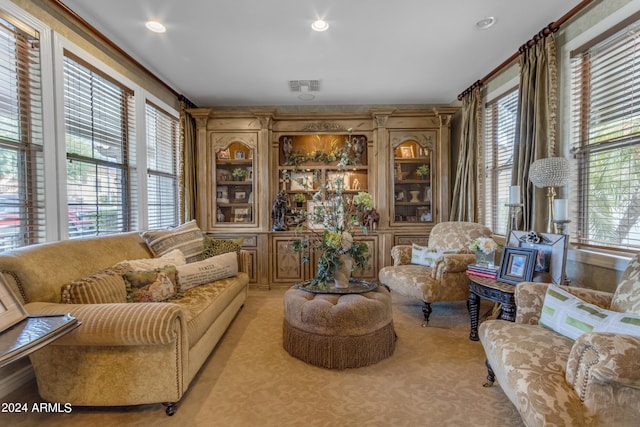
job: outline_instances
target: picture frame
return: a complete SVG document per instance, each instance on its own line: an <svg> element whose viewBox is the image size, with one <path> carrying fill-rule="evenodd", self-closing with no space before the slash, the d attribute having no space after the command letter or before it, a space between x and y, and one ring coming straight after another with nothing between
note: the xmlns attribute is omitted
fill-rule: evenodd
<svg viewBox="0 0 640 427"><path fill-rule="evenodd" d="M311 172L292 172L290 175L290 190L294 191L298 191L302 190L305 191L309 191L313 189L313 180Z"/></svg>
<svg viewBox="0 0 640 427"><path fill-rule="evenodd" d="M409 146L401 146L400 149L401 157L404 158L413 158L415 157L413 147Z"/></svg>
<svg viewBox="0 0 640 427"><path fill-rule="evenodd" d="M229 149L224 149L226 150L219 150L216 154L216 158L219 159L230 159L230 154Z"/></svg>
<svg viewBox="0 0 640 427"><path fill-rule="evenodd" d="M244 201L246 198L246 191L237 191L234 193L234 197L236 201Z"/></svg>
<svg viewBox="0 0 640 427"><path fill-rule="evenodd" d="M244 223L251 222L251 211L249 207L233 207L232 210L232 214L233 222L240 223Z"/></svg>
<svg viewBox="0 0 640 427"><path fill-rule="evenodd" d="M532 248L525 248L504 246L502 253L501 260L496 280L502 282L516 285L521 282L527 282L532 280L534 271L534 267L536 260L537 250Z"/></svg>
<svg viewBox="0 0 640 427"><path fill-rule="evenodd" d="M18 299L5 280L2 274L0 274L0 332L4 331L8 329L23 320L28 316L26 311Z"/></svg>
<svg viewBox="0 0 640 427"><path fill-rule="evenodd" d="M430 208L426 206L421 206L423 207L417 207L416 210L416 216L419 222L431 222L432 220L432 216L430 210Z"/></svg>
<svg viewBox="0 0 640 427"><path fill-rule="evenodd" d="M565 280L566 257L567 253L568 243L567 235L562 234L542 233L531 231L512 230L506 244L508 246L536 249L538 252L532 281L538 282L553 283L557 285L564 284Z"/></svg>
<svg viewBox="0 0 640 427"><path fill-rule="evenodd" d="M237 160L244 160L245 158L245 152L241 150L236 150L234 153L234 159Z"/></svg>

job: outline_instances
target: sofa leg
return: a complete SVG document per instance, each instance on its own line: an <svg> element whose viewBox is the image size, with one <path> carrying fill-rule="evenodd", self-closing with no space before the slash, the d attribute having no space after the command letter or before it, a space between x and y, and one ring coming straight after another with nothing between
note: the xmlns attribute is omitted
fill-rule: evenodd
<svg viewBox="0 0 640 427"><path fill-rule="evenodd" d="M170 416L174 415L177 409L177 407L176 402L164 402L163 404L165 407L165 411L168 416Z"/></svg>
<svg viewBox="0 0 640 427"><path fill-rule="evenodd" d="M487 379L487 383L483 384L483 387L490 387L494 384L495 380L495 376L493 371L488 361L489 360L485 360L485 364L487 368L488 372Z"/></svg>
<svg viewBox="0 0 640 427"><path fill-rule="evenodd" d="M425 323L424 322L422 326L425 327L428 325L429 318L432 311L431 304L427 302L424 302L423 311Z"/></svg>

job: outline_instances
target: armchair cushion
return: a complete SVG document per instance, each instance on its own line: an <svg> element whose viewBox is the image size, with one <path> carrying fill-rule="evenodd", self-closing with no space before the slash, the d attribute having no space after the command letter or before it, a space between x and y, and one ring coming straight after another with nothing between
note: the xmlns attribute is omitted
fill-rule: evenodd
<svg viewBox="0 0 640 427"><path fill-rule="evenodd" d="M636 256L629 263L614 294L611 305L611 309L615 311L640 314L640 260Z"/></svg>

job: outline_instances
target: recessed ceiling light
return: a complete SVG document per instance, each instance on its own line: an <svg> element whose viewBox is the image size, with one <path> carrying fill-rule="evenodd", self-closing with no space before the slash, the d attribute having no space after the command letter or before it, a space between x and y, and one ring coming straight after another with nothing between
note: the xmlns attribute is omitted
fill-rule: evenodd
<svg viewBox="0 0 640 427"><path fill-rule="evenodd" d="M314 31L321 32L325 31L329 28L329 24L325 21L323 19L319 18L311 24L311 26Z"/></svg>
<svg viewBox="0 0 640 427"><path fill-rule="evenodd" d="M298 96L299 99L303 101L310 101L315 99L315 95L308 93L303 93Z"/></svg>
<svg viewBox="0 0 640 427"><path fill-rule="evenodd" d="M480 20L475 24L477 29L484 30L491 28L496 22L496 19L493 17L487 17L485 18Z"/></svg>
<svg viewBox="0 0 640 427"><path fill-rule="evenodd" d="M147 29L153 32L158 33L162 33L166 32L166 29L164 25L157 21L149 20L151 21L147 21L145 25Z"/></svg>

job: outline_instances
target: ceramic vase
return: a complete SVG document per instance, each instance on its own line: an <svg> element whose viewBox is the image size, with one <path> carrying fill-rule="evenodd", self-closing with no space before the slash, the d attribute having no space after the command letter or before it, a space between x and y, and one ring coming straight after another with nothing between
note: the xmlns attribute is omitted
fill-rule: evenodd
<svg viewBox="0 0 640 427"><path fill-rule="evenodd" d="M349 288L349 280L351 276L351 272L353 263L353 259L349 256L345 255L341 255L340 258L342 265L339 269L335 271L334 276L334 287L340 289Z"/></svg>

